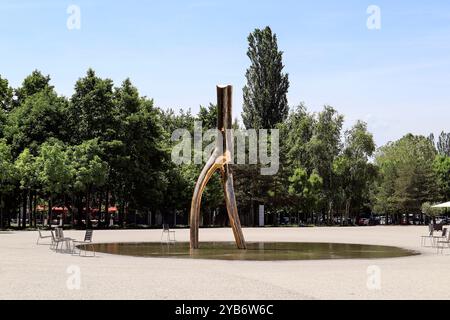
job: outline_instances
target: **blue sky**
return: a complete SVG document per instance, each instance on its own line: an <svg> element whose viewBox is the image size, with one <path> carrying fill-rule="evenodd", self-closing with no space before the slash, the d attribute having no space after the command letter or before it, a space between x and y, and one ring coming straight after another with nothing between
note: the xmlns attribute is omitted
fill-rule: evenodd
<svg viewBox="0 0 450 320"><path fill-rule="evenodd" d="M0 74L17 87L34 68L52 76L52 82L59 93L70 96L75 82L91 66L100 76L112 78L118 86L124 78L130 77L142 94L154 98L157 106L198 110L199 105L215 102L215 84L229 83L235 85L234 116L239 117L242 109L242 88L245 83L245 71L249 64L246 54L248 34L255 28L269 25L278 36L280 49L284 51L284 60L291 84L288 97L290 105L294 106L303 101L311 111L320 111L324 104L332 105L346 116L346 128L359 119L367 121L378 145L397 139L407 132L419 134L438 133L443 130L450 131L450 1L389 1L381 0L315 1L251 0L243 1L187 0L151 1L63 0L0 0ZM68 5L78 5L81 11L81 30L69 30L66 25ZM369 16L366 11L369 5L378 5L381 10L381 30L369 30L365 24Z"/></svg>

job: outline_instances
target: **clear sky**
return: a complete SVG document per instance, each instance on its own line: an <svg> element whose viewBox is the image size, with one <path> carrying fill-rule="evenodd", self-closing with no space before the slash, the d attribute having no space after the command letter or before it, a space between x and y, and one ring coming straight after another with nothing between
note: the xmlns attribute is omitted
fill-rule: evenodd
<svg viewBox="0 0 450 320"><path fill-rule="evenodd" d="M142 94L154 98L157 106L165 108L198 110L199 105L215 102L215 84L231 83L235 86L234 115L239 117L242 109L242 88L245 83L245 71L249 64L246 52L248 34L255 28L262 28L269 25L278 36L280 49L284 51L285 70L290 74L289 102L292 107L303 101L311 111L319 111L324 104L332 105L345 115L347 128L358 119L367 121L378 145L400 138L404 133L428 134L450 129L450 1L334 0L301 1L265 0L168 0L132 0L122 1L100 0L0 0L0 74L16 86L35 68L50 75L58 92L67 96L72 94L75 81L91 66L100 76L112 78L118 86L125 77L130 77ZM381 30L368 30L366 23L369 16L366 11L369 5L377 5L381 10ZM69 5L77 5L81 11L81 30L68 30L67 23Z"/></svg>

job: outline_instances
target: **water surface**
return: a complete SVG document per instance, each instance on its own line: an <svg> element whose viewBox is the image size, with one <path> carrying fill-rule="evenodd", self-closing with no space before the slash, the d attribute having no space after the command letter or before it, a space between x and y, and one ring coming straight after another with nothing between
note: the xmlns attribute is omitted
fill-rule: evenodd
<svg viewBox="0 0 450 320"><path fill-rule="evenodd" d="M248 250L238 250L234 242L204 242L200 243L200 249L194 250L190 250L189 243L181 242L171 244L165 243L120 243L94 244L96 252L121 255L143 257L201 259L232 260L267 261L342 259L365 259L386 258L403 257L417 255L417 252L396 247L372 245L354 244L326 243L297 243L275 242L247 242ZM87 246L86 250L91 250Z"/></svg>

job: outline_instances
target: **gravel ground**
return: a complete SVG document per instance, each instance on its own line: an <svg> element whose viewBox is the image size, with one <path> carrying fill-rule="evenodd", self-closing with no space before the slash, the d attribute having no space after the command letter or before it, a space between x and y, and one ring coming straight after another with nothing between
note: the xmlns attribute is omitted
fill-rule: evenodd
<svg viewBox="0 0 450 320"><path fill-rule="evenodd" d="M409 257L385 259L266 262L145 258L99 254L94 259L52 252L46 245L36 245L37 232L0 233L0 299L256 299L450 299L450 281L447 272L450 268L450 249L439 255L435 249L420 248L420 236L427 233L427 227L379 227L330 228L315 228L243 229L247 241L314 242L329 242L391 245L421 251L422 255ZM115 242L160 241L161 230L125 230L121 231L94 231L94 242ZM231 229L200 229L200 241L233 241ZM380 286L375 288L367 285L372 278L367 270L380 270ZM177 241L189 241L189 230L176 230ZM66 236L81 239L85 233L81 231L65 231ZM78 289L75 275L79 270L80 284Z"/></svg>

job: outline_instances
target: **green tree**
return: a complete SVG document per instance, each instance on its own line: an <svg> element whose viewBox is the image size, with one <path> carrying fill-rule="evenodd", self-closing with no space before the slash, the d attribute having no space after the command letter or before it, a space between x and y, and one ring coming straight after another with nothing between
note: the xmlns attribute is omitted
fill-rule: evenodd
<svg viewBox="0 0 450 320"><path fill-rule="evenodd" d="M308 144L314 136L316 124L317 124L313 114L308 113L305 106L301 104L290 114L286 122L283 123L281 127L281 150L282 148L281 156L286 155L286 159L285 162L294 167L304 167L310 174L313 170L314 166L312 162L312 157Z"/></svg>
<svg viewBox="0 0 450 320"><path fill-rule="evenodd" d="M341 142L341 133L344 117L338 113L335 109L329 106L325 106L323 111L318 113L313 135L308 143L307 148L310 155L313 168L323 180L323 191L322 212L327 214L329 222L331 222L336 194L335 191L337 185L336 183L333 168L334 161L337 158L342 147Z"/></svg>
<svg viewBox="0 0 450 320"><path fill-rule="evenodd" d="M19 181L22 198L22 206L23 210L22 223L22 227L26 229L26 217L27 207L29 208L30 218L30 226L32 223L32 200L33 196L32 192L38 187L37 174L36 160L28 148L27 148L19 155L14 164L14 168L16 172L17 177ZM29 203L26 202L29 200Z"/></svg>
<svg viewBox="0 0 450 320"><path fill-rule="evenodd" d="M260 129L261 128L269 129L284 121L288 115L289 110L287 98L287 94L289 86L288 74L283 72L284 66L282 60L283 52L278 50L277 36L272 33L271 28L267 27L263 30L257 29L252 33L248 37L249 46L247 54L251 61L251 65L246 73L247 83L243 90L244 101L242 117L246 128Z"/></svg>
<svg viewBox="0 0 450 320"><path fill-rule="evenodd" d="M114 143L119 149L117 153L108 157L111 161L113 170L112 177L116 182L116 191L120 198L121 213L133 211L136 216L138 211L148 211L159 207L162 203L167 185L167 181L164 176L169 158L163 142L165 134L161 121L160 114L153 105L153 101L144 97L140 97L138 91L129 80L125 80L120 88L115 89L114 102L118 108L116 117L118 125ZM123 217L120 217L121 223Z"/></svg>
<svg viewBox="0 0 450 320"><path fill-rule="evenodd" d="M425 202L424 204L423 202L421 209L424 214L432 219L435 224L435 219L438 215L442 214L442 209L434 208L433 209L433 205L429 202Z"/></svg>
<svg viewBox="0 0 450 320"><path fill-rule="evenodd" d="M378 150L375 159L375 163L380 167L380 179L377 183L377 190L375 196L375 207L380 214L380 209L385 209L390 211L395 214L398 223L402 214L406 214L408 220L410 213L422 214L421 206L424 202L433 202L438 194L436 184L436 177L433 167L433 163L436 156L436 151L430 140L425 137L408 134L396 142L390 143Z"/></svg>
<svg viewBox="0 0 450 320"><path fill-rule="evenodd" d="M433 168L437 178L437 183L439 191L439 201L450 201L450 157L443 155L437 155L435 159L433 164Z"/></svg>
<svg viewBox="0 0 450 320"><path fill-rule="evenodd" d="M323 181L321 177L314 171L310 176L304 168L296 168L294 173L289 179L290 184L289 187L289 194L294 196L297 208L303 213L306 218L309 212L312 215L317 206L320 196Z"/></svg>
<svg viewBox="0 0 450 320"><path fill-rule="evenodd" d="M45 76L39 71L35 70L28 76L24 80L21 86L15 91L16 98L13 102L13 105L16 106L22 104L27 98L32 96L42 91L46 90L53 91L54 87L49 84L51 79L49 75Z"/></svg>
<svg viewBox="0 0 450 320"><path fill-rule="evenodd" d="M75 85L75 92L71 98L68 110L67 122L68 126L73 134L68 140L71 145L80 145L89 140L98 139L98 143L103 153L101 158L108 163L109 172L105 190L97 190L99 197L98 202L105 200L105 207L107 223L109 223L108 209L112 197L112 202L115 202L117 185L119 185L119 179L114 170L119 170L119 163L122 158L127 157L125 145L120 136L120 132L122 125L122 120L121 115L124 108L133 108L133 106L126 105L122 102L115 100L113 86L113 81L109 79L103 79L97 76L94 70L89 69L84 77L79 79ZM80 216L83 209L83 195L78 192L75 201L78 213ZM98 205L101 212L102 205Z"/></svg>
<svg viewBox="0 0 450 320"><path fill-rule="evenodd" d="M86 221L88 226L90 226L90 222L91 196L93 191L103 186L107 180L108 168L108 164L100 158L102 152L97 139L84 141L82 144L70 147L68 151L68 162L67 170L71 170L71 184L74 192L76 192L80 197L84 194L86 198ZM78 223L81 224L81 212L79 207L78 210Z"/></svg>
<svg viewBox="0 0 450 320"><path fill-rule="evenodd" d="M340 155L334 160L333 169L338 181L337 188L341 188L345 207L345 222L350 216L350 209L353 204L358 214L365 201L369 199L369 193L370 187L375 177L376 172L375 168L369 161L375 150L375 145L372 134L367 131L367 124L363 122L359 121L350 129L345 132L345 140L344 147Z"/></svg>
<svg viewBox="0 0 450 320"><path fill-rule="evenodd" d="M68 114L68 123L73 133L71 142L75 144L79 144L83 141L98 138L102 141L110 141L114 135L116 126L114 114L113 91L113 82L109 79L102 79L96 76L95 72L89 68L85 77L78 80L75 86L75 92L72 96Z"/></svg>
<svg viewBox="0 0 450 320"><path fill-rule="evenodd" d="M13 95L13 90L9 85L9 83L7 79L3 79L0 74L0 112L7 112L11 111L12 107Z"/></svg>
<svg viewBox="0 0 450 320"><path fill-rule="evenodd" d="M4 128L7 118L7 113L0 109L0 139L4 137Z"/></svg>
<svg viewBox="0 0 450 320"><path fill-rule="evenodd" d="M442 132L439 137L438 140L437 145L437 149L439 154L445 156L450 157L450 133Z"/></svg>
<svg viewBox="0 0 450 320"><path fill-rule="evenodd" d="M73 171L70 168L70 163L66 149L66 146L61 142L53 139L42 144L39 150L39 153L36 159L36 165L38 174L37 178L42 187L42 190L47 197L48 201L48 223L51 224L52 218L52 208L55 197L64 193L70 188L70 184L72 180L72 175Z"/></svg>
<svg viewBox="0 0 450 320"><path fill-rule="evenodd" d="M5 226L5 217L6 205L7 197L11 196L11 193L14 188L15 182L15 177L13 160L10 146L6 142L4 139L0 139L0 229L3 229Z"/></svg>
<svg viewBox="0 0 450 320"><path fill-rule="evenodd" d="M36 154L39 146L50 138L63 139L67 134L66 111L67 113L67 100L63 97L58 97L56 93L48 87L28 97L19 105L10 112L5 129L5 136L11 143L16 156L26 148L29 148L32 153Z"/></svg>

